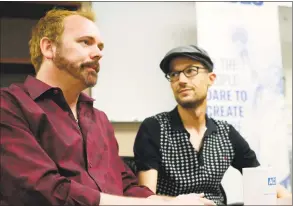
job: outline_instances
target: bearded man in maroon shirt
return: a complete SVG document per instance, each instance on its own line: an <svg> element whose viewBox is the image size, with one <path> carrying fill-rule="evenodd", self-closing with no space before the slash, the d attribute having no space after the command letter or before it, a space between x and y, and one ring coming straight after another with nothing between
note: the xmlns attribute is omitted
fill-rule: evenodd
<svg viewBox="0 0 293 206"><path fill-rule="evenodd" d="M194 205L214 203L204 198L202 194L185 195L172 198L165 198L157 196L146 187L138 186L136 177L118 156L118 147L112 126L103 112L93 108L93 99L81 91L96 84L100 68L99 64L104 46L98 29L94 21L94 15L90 12L59 10L53 9L41 18L33 30L29 44L32 63L36 71L36 77L28 76L23 84L13 84L8 88L1 89L1 117L0 121L1 137L1 148L0 205L28 205L32 206L71 205L139 205L194 204Z"/></svg>

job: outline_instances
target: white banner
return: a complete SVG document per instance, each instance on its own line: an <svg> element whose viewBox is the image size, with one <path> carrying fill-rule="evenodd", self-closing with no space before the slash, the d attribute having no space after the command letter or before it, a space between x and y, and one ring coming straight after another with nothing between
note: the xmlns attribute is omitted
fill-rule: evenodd
<svg viewBox="0 0 293 206"><path fill-rule="evenodd" d="M208 106L207 111L208 115L217 119L221 119L226 120L233 125L248 142L256 153L259 160L262 165L266 166L270 165L275 169L279 182L291 190L289 162L289 148L291 145L291 128L287 128L291 117L291 112L285 111L284 84L280 41L278 11L278 6L273 2L255 2L251 3L235 2L197 2L196 5L198 40L198 45L207 50L215 63L215 72L217 76L216 84L210 88L208 96Z"/></svg>

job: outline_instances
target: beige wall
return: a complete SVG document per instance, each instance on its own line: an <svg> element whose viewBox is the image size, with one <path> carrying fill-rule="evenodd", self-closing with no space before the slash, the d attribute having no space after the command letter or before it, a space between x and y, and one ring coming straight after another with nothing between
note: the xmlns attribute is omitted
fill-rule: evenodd
<svg viewBox="0 0 293 206"><path fill-rule="evenodd" d="M133 156L133 148L134 140L140 125L140 123L115 123L111 124L113 125L115 131L115 135L119 145L119 152L120 156Z"/></svg>

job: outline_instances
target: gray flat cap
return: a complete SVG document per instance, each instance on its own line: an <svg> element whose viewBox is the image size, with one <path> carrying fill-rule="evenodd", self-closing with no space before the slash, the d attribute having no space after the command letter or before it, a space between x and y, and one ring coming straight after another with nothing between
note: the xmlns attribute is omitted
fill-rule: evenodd
<svg viewBox="0 0 293 206"><path fill-rule="evenodd" d="M160 65L161 70L166 74L167 73L168 73L170 68L169 67L170 62L173 58L181 56L185 56L198 61L204 65L208 70L208 71L212 72L213 70L213 63L211 59L206 51L202 49L197 46L193 45L189 45L187 46L183 46L177 47L169 51L165 56L161 62Z"/></svg>

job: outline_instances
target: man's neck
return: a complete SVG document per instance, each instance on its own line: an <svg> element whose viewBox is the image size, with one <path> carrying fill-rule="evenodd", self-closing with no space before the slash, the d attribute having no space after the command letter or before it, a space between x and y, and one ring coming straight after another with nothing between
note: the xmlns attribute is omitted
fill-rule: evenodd
<svg viewBox="0 0 293 206"><path fill-rule="evenodd" d="M188 109L181 107L183 106L178 105L178 111L182 121L185 128L190 128L198 130L196 131L201 131L206 125L206 120L205 116L206 112L206 99L202 104L197 106L196 108L192 108Z"/></svg>
<svg viewBox="0 0 293 206"><path fill-rule="evenodd" d="M83 87L80 83L81 82L77 81L70 75L65 71L60 70L52 68L53 69L48 69L47 71L44 69L39 69L41 70L37 73L36 78L53 87L57 87L61 89L63 93L65 99L71 109L75 109L80 94L84 88Z"/></svg>

